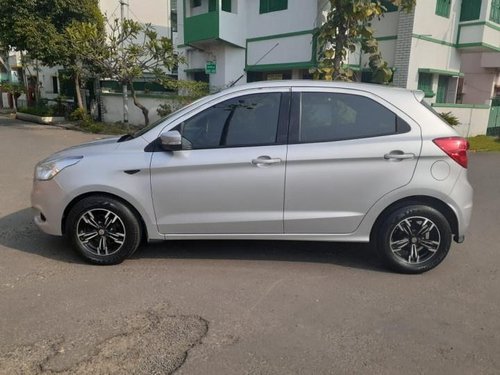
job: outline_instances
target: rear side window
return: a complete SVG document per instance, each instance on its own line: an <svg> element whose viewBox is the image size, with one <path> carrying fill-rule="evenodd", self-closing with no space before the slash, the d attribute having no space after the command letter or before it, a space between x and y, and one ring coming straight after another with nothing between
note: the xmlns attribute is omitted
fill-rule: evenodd
<svg viewBox="0 0 500 375"><path fill-rule="evenodd" d="M380 136L402 133L410 131L410 127L390 110L371 99L358 95L334 93L302 93L300 96L299 143L322 142Z"/></svg>

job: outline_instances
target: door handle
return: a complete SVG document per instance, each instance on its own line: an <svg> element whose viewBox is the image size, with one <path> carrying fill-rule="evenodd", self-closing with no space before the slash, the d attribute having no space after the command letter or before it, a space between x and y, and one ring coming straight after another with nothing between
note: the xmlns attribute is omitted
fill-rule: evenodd
<svg viewBox="0 0 500 375"><path fill-rule="evenodd" d="M252 165L257 166L263 166L267 165L278 164L282 162L283 161L279 158L271 158L270 156L264 155L266 156L260 156L257 158L252 160Z"/></svg>
<svg viewBox="0 0 500 375"><path fill-rule="evenodd" d="M411 153L404 153L403 151L399 150L392 150L391 152L384 155L384 159L387 160L394 160L399 161L407 159L413 159L415 158L415 154Z"/></svg>

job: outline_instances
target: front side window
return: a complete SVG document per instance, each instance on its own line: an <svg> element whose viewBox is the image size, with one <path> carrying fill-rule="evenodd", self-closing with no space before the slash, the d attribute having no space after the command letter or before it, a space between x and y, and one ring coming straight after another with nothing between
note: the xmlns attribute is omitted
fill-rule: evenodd
<svg viewBox="0 0 500 375"><path fill-rule="evenodd" d="M389 135L409 131L410 127L390 110L373 100L362 96L336 93L302 93L300 102L299 143L323 142Z"/></svg>
<svg viewBox="0 0 500 375"><path fill-rule="evenodd" d="M288 6L288 0L260 0L260 9L259 7L260 14L266 13L283 10L286 10Z"/></svg>
<svg viewBox="0 0 500 375"><path fill-rule="evenodd" d="M228 100L213 106L192 117L175 128L180 131L183 138L183 149L206 149L211 148L270 145L276 143L281 93L262 94L248 95Z"/></svg>

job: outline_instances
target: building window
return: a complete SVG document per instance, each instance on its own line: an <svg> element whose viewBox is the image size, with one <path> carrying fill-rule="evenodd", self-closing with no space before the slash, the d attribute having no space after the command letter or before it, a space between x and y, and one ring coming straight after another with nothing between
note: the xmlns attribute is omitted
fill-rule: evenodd
<svg viewBox="0 0 500 375"><path fill-rule="evenodd" d="M208 4L208 8L209 12L213 12L217 10L217 0L209 0Z"/></svg>
<svg viewBox="0 0 500 375"><path fill-rule="evenodd" d="M451 2L451 0L437 0L435 14L441 16L448 18L450 14Z"/></svg>
<svg viewBox="0 0 500 375"><path fill-rule="evenodd" d="M191 3L193 8L196 7L202 6L201 5L201 0L192 0L192 2Z"/></svg>
<svg viewBox="0 0 500 375"><path fill-rule="evenodd" d="M223 11L230 12L232 11L231 6L232 0L222 0L222 6L221 6Z"/></svg>
<svg viewBox="0 0 500 375"><path fill-rule="evenodd" d="M58 80L57 76L53 76L52 79L53 92L54 94L58 94L59 93Z"/></svg>
<svg viewBox="0 0 500 375"><path fill-rule="evenodd" d="M436 103L446 103L446 99L448 90L449 77L447 76L439 75L438 85L436 99Z"/></svg>
<svg viewBox="0 0 500 375"><path fill-rule="evenodd" d="M398 6L394 5L390 0L380 0L381 5L385 7L386 8L386 12L393 12L398 11Z"/></svg>
<svg viewBox="0 0 500 375"><path fill-rule="evenodd" d="M500 0L492 0L491 11L490 16L490 20L496 23L500 24Z"/></svg>
<svg viewBox="0 0 500 375"><path fill-rule="evenodd" d="M418 89L423 91L425 95L425 97L434 97L434 93L432 89L433 79L433 75L429 73L419 73L418 88Z"/></svg>
<svg viewBox="0 0 500 375"><path fill-rule="evenodd" d="M476 20L480 18L481 5L482 1L483 0L468 0L466 1L462 1L461 7L460 20L461 21L465 21Z"/></svg>
<svg viewBox="0 0 500 375"><path fill-rule="evenodd" d="M260 0L260 12L261 14L266 13L283 10L286 10L288 6L288 1L286 0Z"/></svg>

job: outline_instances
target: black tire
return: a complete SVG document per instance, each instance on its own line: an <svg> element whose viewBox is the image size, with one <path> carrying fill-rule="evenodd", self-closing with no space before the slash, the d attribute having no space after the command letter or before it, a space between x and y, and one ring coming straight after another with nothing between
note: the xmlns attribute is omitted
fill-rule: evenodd
<svg viewBox="0 0 500 375"><path fill-rule="evenodd" d="M137 217L129 207L118 200L107 196L98 195L87 197L76 203L69 212L66 220L65 233L77 253L90 263L102 265L118 264L134 253L141 242L141 226Z"/></svg>
<svg viewBox="0 0 500 375"><path fill-rule="evenodd" d="M442 262L448 253L451 245L452 235L450 224L441 212L431 207L423 205L409 205L398 209L389 214L383 221L379 228L377 235L377 250L389 267L398 272L409 274L417 274L431 270Z"/></svg>

